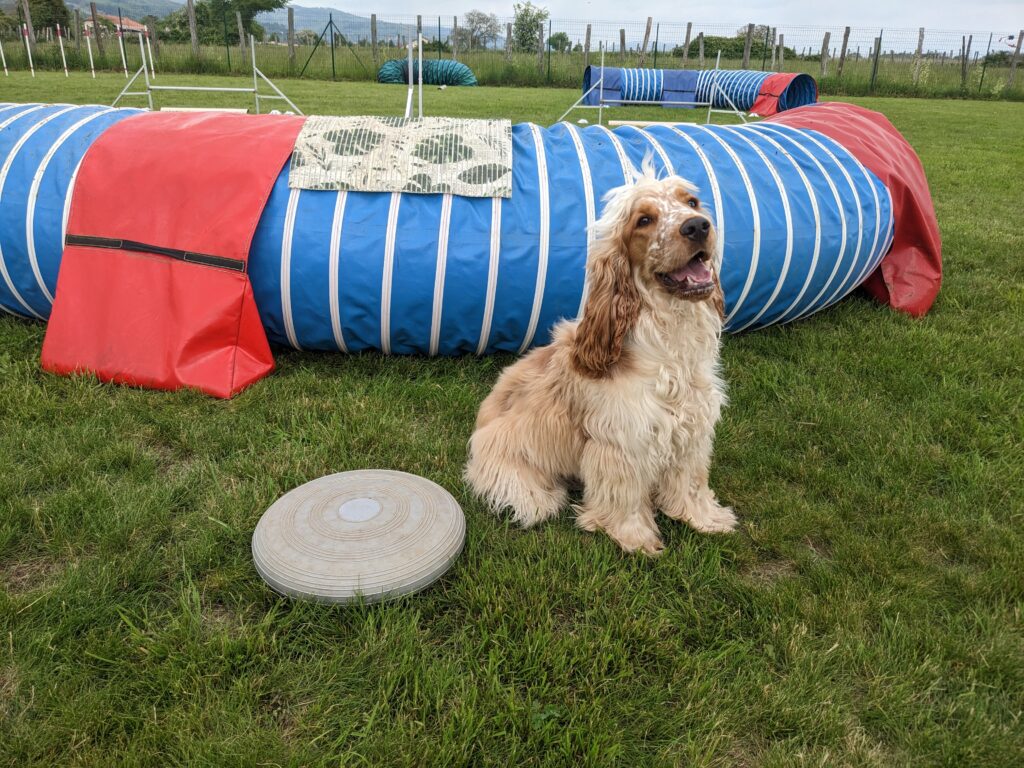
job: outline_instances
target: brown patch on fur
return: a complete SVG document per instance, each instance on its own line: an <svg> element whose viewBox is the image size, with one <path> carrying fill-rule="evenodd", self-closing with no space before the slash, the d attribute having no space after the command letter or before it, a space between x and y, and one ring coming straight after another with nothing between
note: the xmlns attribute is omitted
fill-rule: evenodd
<svg viewBox="0 0 1024 768"><path fill-rule="evenodd" d="M710 298L712 304L722 320L724 321L726 315L725 312L724 293L721 287L717 269L712 268L712 273L714 285L714 289Z"/></svg>
<svg viewBox="0 0 1024 768"><path fill-rule="evenodd" d="M634 230L633 225L628 225L621 237L612 237L595 245L591 263L589 294L576 334L571 357L573 368L582 375L592 378L604 378L621 359L624 339L637 320L641 307L641 298L632 275L632 258L628 241Z"/></svg>

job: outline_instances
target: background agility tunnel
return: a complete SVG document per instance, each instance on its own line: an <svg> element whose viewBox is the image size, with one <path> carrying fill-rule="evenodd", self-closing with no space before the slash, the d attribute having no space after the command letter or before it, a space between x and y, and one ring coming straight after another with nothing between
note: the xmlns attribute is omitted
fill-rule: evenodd
<svg viewBox="0 0 1024 768"><path fill-rule="evenodd" d="M423 83L429 85L476 86L478 82L473 72L466 64L452 60L437 60L429 59L423 61ZM384 62L378 70L377 78L378 82L388 84L409 84L409 65L406 59L393 59ZM419 63L414 61L412 66L413 74L413 82L418 82L419 74Z"/></svg>
<svg viewBox="0 0 1024 768"><path fill-rule="evenodd" d="M292 190L283 168L260 219L249 256L250 275L264 325L272 341L305 349L435 354L517 352L548 341L550 328L560 319L576 317L582 305L589 226L601 212L601 198L650 154L658 171L677 173L695 182L719 230L728 331L738 331L798 319L837 302L877 271L902 223L886 184L847 148L822 132L767 121L743 126L656 126L651 129L520 125L513 126L513 192L510 199L407 194ZM137 111L45 105L0 105L0 306L13 314L46 319L52 303L74 171L92 140L107 126ZM900 197L919 201L926 231L914 219L903 237L913 243L888 257L909 280L938 269L937 227L929 243L934 216L923 175L900 186ZM921 168L913 151L883 117L849 105L835 105L835 112L818 116L824 126L853 121L866 112L882 122L863 120L853 129L868 147L885 145L885 152L901 156L895 166ZM927 308L938 289L937 274L912 285L919 307ZM887 300L898 307L906 291L886 276Z"/></svg>
<svg viewBox="0 0 1024 768"><path fill-rule="evenodd" d="M812 76L801 73L776 73L742 70L702 70L619 68L603 67L604 84L595 88L601 77L602 67L591 65L584 70L583 92L587 94L583 104L597 107L603 98L605 102L628 101L660 103L670 102L664 106L681 106L672 102L711 102L714 108L730 109L729 99L739 110L765 116L815 103L817 99L817 84ZM729 101L713 86L716 82L728 97Z"/></svg>

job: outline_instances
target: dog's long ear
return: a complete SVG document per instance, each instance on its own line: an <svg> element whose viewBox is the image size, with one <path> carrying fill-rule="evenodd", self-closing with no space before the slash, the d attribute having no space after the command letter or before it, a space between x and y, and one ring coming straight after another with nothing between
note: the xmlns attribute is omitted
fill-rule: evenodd
<svg viewBox="0 0 1024 768"><path fill-rule="evenodd" d="M725 320L725 306L724 295L718 275L717 268L712 270L714 286L713 292L711 296L711 301L713 306L723 321Z"/></svg>
<svg viewBox="0 0 1024 768"><path fill-rule="evenodd" d="M588 266L589 293L577 331L571 363L579 373L592 378L600 378L608 375L621 356L625 336L635 323L641 306L640 295L633 278L623 227L616 227L614 231L593 243Z"/></svg>

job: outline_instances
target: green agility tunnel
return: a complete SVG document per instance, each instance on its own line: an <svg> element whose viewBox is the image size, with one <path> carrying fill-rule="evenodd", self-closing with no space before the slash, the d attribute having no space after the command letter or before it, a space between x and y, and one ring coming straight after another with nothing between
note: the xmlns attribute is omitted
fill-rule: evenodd
<svg viewBox="0 0 1024 768"><path fill-rule="evenodd" d="M425 60L423 64L423 83L429 85L464 86L477 86L477 80L471 69L463 63L452 60ZM409 63L403 59L394 59L384 62L378 71L377 79L379 83L396 84L409 84ZM419 65L413 62L412 82L419 82Z"/></svg>

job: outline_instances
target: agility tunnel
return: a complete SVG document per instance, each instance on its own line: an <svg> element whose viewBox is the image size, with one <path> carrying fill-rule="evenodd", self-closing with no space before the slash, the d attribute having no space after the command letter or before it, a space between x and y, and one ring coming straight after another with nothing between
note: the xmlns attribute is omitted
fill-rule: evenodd
<svg viewBox="0 0 1024 768"><path fill-rule="evenodd" d="M512 125L512 196L488 198L454 195L289 189L287 166L278 172L252 238L247 267L263 327L271 342L302 349L448 355L523 350L548 342L553 324L579 314L584 298L588 228L601 213L601 198L651 155L659 172L680 174L693 182L719 230L727 330L736 332L800 319L832 305L862 284L878 299L916 316L928 311L941 281L941 244L927 183L916 153L882 115L848 104L821 104L787 112L775 119L740 126L660 125L645 128ZM16 315L47 320L54 300L76 170L94 141L124 121L146 120L138 110L88 106L0 104L0 308ZM191 151L187 129L165 134L169 169L177 152ZM282 116L232 116L262 127L302 118ZM136 200L135 205L155 221L161 217L161 199ZM130 172L132 149L120 153ZM216 230L215 220L192 225ZM174 122L173 113L152 113Z"/></svg>
<svg viewBox="0 0 1024 768"><path fill-rule="evenodd" d="M437 60L429 59L423 61L423 83L429 85L464 86L476 86L478 83L474 73L466 64L452 60ZM404 59L393 59L384 62L378 70L377 82L387 84L409 84L409 62ZM412 67L414 84L419 78L419 63L414 61Z"/></svg>
<svg viewBox="0 0 1024 768"><path fill-rule="evenodd" d="M766 117L791 109L812 104L817 101L817 84L812 76L801 73L777 73L742 70L706 70L615 68L590 65L585 69L583 81L584 104L591 106L621 102L648 102L669 107L689 107L694 103L711 104L714 108L725 109L733 108ZM604 83L599 84L603 71Z"/></svg>

